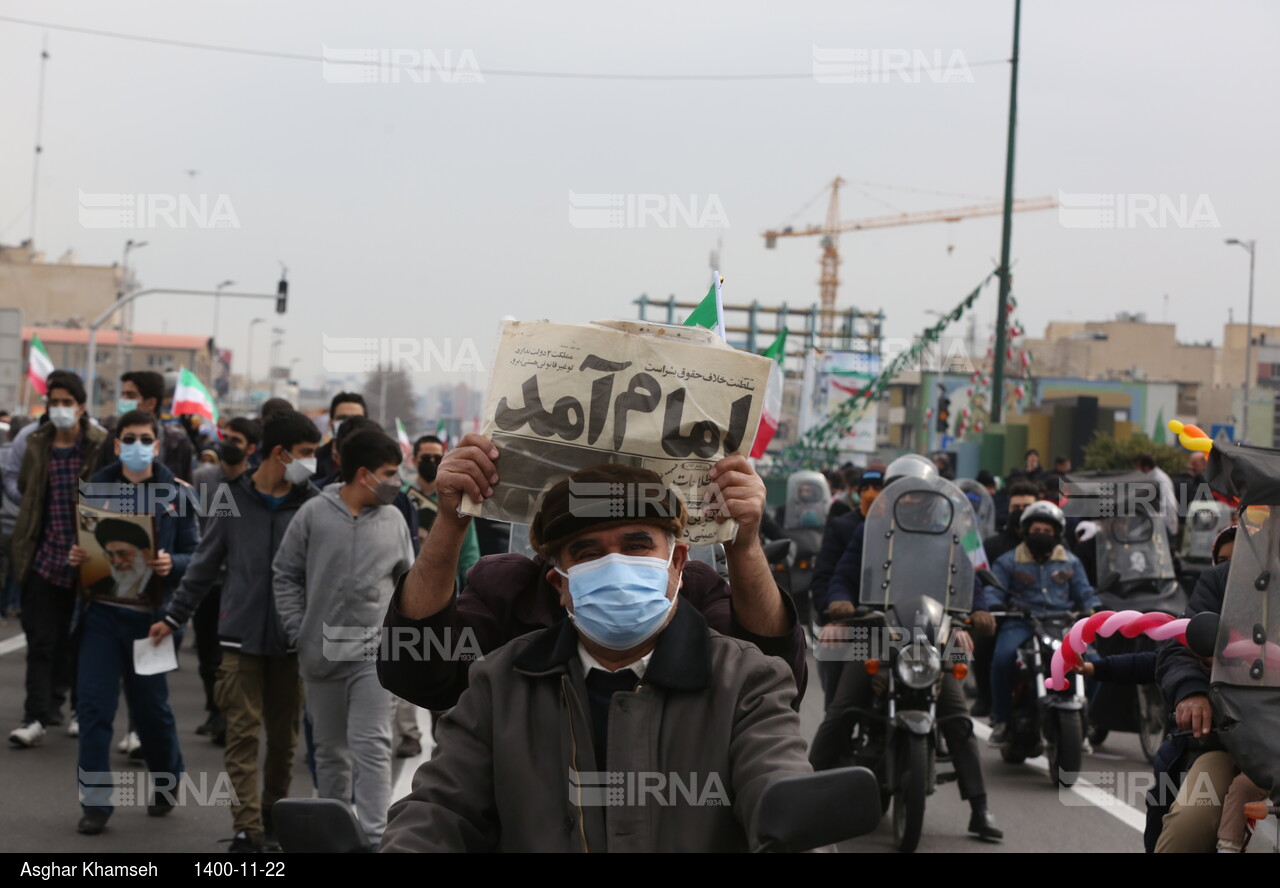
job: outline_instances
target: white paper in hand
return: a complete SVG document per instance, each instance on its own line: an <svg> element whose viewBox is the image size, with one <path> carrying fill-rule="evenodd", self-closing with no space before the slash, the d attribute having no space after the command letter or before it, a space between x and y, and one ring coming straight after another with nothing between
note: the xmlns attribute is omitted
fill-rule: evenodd
<svg viewBox="0 0 1280 888"><path fill-rule="evenodd" d="M134 640L134 670L137 675L151 675L176 670L178 666L173 639L169 634L158 646L153 644L149 637Z"/></svg>

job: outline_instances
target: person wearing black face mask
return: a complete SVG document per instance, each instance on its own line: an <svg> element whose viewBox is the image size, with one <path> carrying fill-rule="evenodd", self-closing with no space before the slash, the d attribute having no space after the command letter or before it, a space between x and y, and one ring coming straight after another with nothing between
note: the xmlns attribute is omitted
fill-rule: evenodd
<svg viewBox="0 0 1280 888"><path fill-rule="evenodd" d="M1046 500L1029 505L1021 514L1022 543L996 560L992 570L1003 589L988 585L975 594L975 609L972 618L976 630L989 636L996 626L990 611L1012 609L1028 611L1038 616L1051 612L1071 611L1088 613L1101 607L1101 602L1088 580L1082 562L1062 545L1066 521L1061 509ZM1012 709L1011 695L1018 647L1034 634L1031 622L1009 619L1002 624L997 635L991 669L991 689L993 709L991 744L1002 744Z"/></svg>
<svg viewBox="0 0 1280 888"><path fill-rule="evenodd" d="M414 455L418 478L416 483L409 489L408 494L411 502L418 511L418 528L419 540L425 540L438 513L438 505L436 493L436 474L445 451L444 443L435 435L424 435L414 442ZM468 529L459 558L457 578L459 590L464 587L466 574L480 557L479 545L474 523Z"/></svg>
<svg viewBox="0 0 1280 888"><path fill-rule="evenodd" d="M1039 487L1033 483L1023 480L1014 482L1007 488L1008 520L997 532L986 537L982 543L990 563L994 564L998 558L1017 547L1022 540L1020 521L1023 510L1038 501ZM991 715L992 707L990 677L995 645L994 634L974 636L973 671L978 694L971 711L973 717L985 717Z"/></svg>
<svg viewBox="0 0 1280 888"><path fill-rule="evenodd" d="M212 517L218 513L220 502L224 509L227 505L228 484L238 478L248 469L251 455L255 454L261 437L261 423L246 417L235 417L228 422L224 438L217 447L219 460L216 465L202 466L195 471L193 482L200 506L198 522L203 535ZM199 673L205 692L205 706L208 716L205 722L195 729L197 734L209 737L217 746L225 745L226 724L214 700L214 687L221 660L221 648L217 632L218 616L221 605L221 581L219 581L197 609L190 622L194 631Z"/></svg>
<svg viewBox="0 0 1280 888"><path fill-rule="evenodd" d="M1009 517L1005 524L994 533L984 539L984 550L992 563L1005 553L1014 549L1022 540L1022 533L1020 523L1023 510L1039 500L1039 487L1033 483L1024 480L1013 482L1008 489L1008 501Z"/></svg>

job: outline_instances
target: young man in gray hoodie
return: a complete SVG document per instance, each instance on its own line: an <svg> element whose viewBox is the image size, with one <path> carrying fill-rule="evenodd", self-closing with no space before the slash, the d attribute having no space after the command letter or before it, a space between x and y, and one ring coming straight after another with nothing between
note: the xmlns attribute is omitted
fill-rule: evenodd
<svg viewBox="0 0 1280 888"><path fill-rule="evenodd" d="M272 565L276 609L290 644L297 647L308 709L312 721L319 796L348 801L354 796L357 814L371 845L376 846L384 832L392 788L392 695L381 686L375 670L381 623L397 580L413 564L414 554L408 528L400 512L390 504L401 490L398 469L403 458L398 443L382 432L369 428L344 437L339 452L343 483L326 486L321 495L303 505L286 533Z"/></svg>

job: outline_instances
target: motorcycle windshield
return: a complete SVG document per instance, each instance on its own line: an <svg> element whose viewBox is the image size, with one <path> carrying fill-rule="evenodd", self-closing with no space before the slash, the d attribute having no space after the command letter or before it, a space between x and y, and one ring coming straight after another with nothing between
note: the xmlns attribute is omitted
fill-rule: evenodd
<svg viewBox="0 0 1280 888"><path fill-rule="evenodd" d="M988 490L984 486L974 479L963 479L955 483L966 494L975 513L980 534L985 538L994 534L996 530L996 512L994 500Z"/></svg>
<svg viewBox="0 0 1280 888"><path fill-rule="evenodd" d="M1123 582L1150 580L1173 579L1175 574L1167 539L1163 526L1146 513L1141 511L1133 514L1099 520L1099 531L1096 536L1098 576L1102 577L1114 570Z"/></svg>
<svg viewBox="0 0 1280 888"><path fill-rule="evenodd" d="M1280 479L1280 450L1239 446L1212 449L1206 478L1211 488L1223 495L1239 497L1240 516L1220 618L1212 682L1245 687L1280 687Z"/></svg>
<svg viewBox="0 0 1280 888"><path fill-rule="evenodd" d="M1182 556L1191 560L1207 562L1212 560L1212 547L1219 533L1231 525L1232 511L1230 506L1216 501L1196 501L1189 506L1183 533Z"/></svg>
<svg viewBox="0 0 1280 888"><path fill-rule="evenodd" d="M881 610L925 597L933 599L949 611L967 613L972 609L974 569L986 563L976 519L967 496L954 484L941 478L927 479L902 478L889 485L868 510L864 540L860 603Z"/></svg>
<svg viewBox="0 0 1280 888"><path fill-rule="evenodd" d="M824 527L831 500L829 485L825 477L818 471L801 471L792 474L788 479L786 500L784 506L783 529L820 529Z"/></svg>
<svg viewBox="0 0 1280 888"><path fill-rule="evenodd" d="M1280 588L1280 506L1253 505L1243 512L1237 534L1221 616L1212 678L1213 682L1252 687L1280 687L1280 599L1276 596Z"/></svg>

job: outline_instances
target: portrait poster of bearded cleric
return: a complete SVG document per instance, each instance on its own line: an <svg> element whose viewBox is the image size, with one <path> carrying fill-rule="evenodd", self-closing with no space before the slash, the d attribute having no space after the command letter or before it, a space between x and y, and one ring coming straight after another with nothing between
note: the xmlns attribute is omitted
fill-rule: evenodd
<svg viewBox="0 0 1280 888"><path fill-rule="evenodd" d="M102 510L81 504L78 508L78 543L91 557L81 567L81 591L87 597L104 602L149 608L161 604L161 588L159 579L147 565L154 559L154 518L149 515L132 515Z"/></svg>

